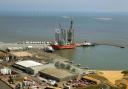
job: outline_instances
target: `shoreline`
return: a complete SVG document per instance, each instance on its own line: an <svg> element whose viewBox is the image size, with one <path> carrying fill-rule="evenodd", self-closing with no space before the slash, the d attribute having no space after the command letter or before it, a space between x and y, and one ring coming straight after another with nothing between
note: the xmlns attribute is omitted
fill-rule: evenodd
<svg viewBox="0 0 128 89"><path fill-rule="evenodd" d="M20 45L46 45L48 42L48 44L52 42L50 41L45 41L47 40L43 41L37 41L39 40L35 41L26 41L16 42L18 41L14 42L6 42L0 41L0 45L17 45L15 44ZM127 45L117 43L116 41L115 43L109 42L100 42L96 41L98 42L91 42L91 43L96 45L94 46L99 45L104 45L109 46L122 47L127 47ZM76 43L76 48L77 47L80 47L78 46L77 45L78 44L82 43L78 41L74 42Z"/></svg>

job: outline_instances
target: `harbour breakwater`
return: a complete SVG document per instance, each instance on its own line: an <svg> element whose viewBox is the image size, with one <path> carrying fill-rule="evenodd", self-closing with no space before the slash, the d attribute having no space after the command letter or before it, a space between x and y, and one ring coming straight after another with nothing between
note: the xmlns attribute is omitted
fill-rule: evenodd
<svg viewBox="0 0 128 89"><path fill-rule="evenodd" d="M37 48L42 49L48 46L51 46L49 45L53 42L45 41L47 42L43 41L26 41L22 42L8 43L0 42L0 48L1 50L5 50L7 48L14 50L17 50L22 49L20 50L27 48ZM92 42L90 43L95 45L94 46L100 45L104 45L117 47L124 48L128 46L126 45L120 44L118 43L104 42ZM81 43L84 43L82 42L76 42L76 47L81 47Z"/></svg>
<svg viewBox="0 0 128 89"><path fill-rule="evenodd" d="M125 46L120 44L108 43L103 42L101 43L93 43L96 45L103 45L112 46L116 47L125 48Z"/></svg>

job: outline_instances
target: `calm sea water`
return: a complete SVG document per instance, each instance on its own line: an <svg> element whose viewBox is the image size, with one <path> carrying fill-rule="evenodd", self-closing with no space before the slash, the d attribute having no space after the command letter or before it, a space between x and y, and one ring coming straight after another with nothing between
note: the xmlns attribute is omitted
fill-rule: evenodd
<svg viewBox="0 0 128 89"><path fill-rule="evenodd" d="M57 27L58 23L62 24L62 27L67 28L69 27L69 20L66 16L72 16L74 21L75 37L76 41L82 41L87 40L93 42L101 42L99 43L105 42L113 44L118 44L122 45L126 47L125 49L117 48L119 47L105 46L100 46L84 48L79 48L68 50L61 50L54 52L64 57L68 58L76 63L80 63L81 64L89 67L92 69L127 69L128 65L128 18L128 14L126 13L78 13L76 14L59 14L55 15L35 16L0 16L0 41L3 42L7 42L24 41L29 40L33 41L38 40L48 40L50 41L54 39L54 34L55 30Z"/></svg>

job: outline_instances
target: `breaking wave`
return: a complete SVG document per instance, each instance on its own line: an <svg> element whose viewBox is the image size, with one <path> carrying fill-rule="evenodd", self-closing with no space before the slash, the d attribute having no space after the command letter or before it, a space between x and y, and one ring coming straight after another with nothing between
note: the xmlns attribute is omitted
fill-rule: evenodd
<svg viewBox="0 0 128 89"><path fill-rule="evenodd" d="M103 20L108 21L113 19L111 18L107 18L104 17L100 18L95 18L99 20Z"/></svg>

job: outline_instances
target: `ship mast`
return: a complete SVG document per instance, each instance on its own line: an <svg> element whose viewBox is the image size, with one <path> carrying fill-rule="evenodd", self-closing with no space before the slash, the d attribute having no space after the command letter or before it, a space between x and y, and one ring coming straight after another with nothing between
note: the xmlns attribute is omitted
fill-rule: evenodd
<svg viewBox="0 0 128 89"><path fill-rule="evenodd" d="M74 33L73 24L73 20L70 21L70 26L68 32L68 39L67 39L69 43L73 43L74 37Z"/></svg>
<svg viewBox="0 0 128 89"><path fill-rule="evenodd" d="M57 32L56 30L56 35L55 36L56 40L59 45L63 45L72 44L74 41L74 32L73 25L73 21L71 18L70 25L69 29L66 29L62 28L60 24L59 23L59 28Z"/></svg>

